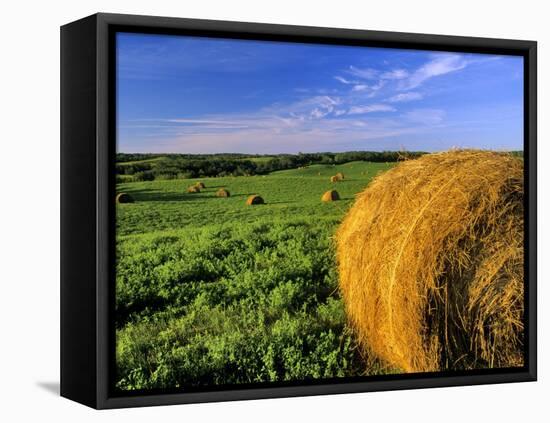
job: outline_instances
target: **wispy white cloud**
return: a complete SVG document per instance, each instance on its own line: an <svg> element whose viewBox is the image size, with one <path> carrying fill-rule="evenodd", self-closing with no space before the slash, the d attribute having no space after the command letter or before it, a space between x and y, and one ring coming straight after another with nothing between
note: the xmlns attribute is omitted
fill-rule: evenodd
<svg viewBox="0 0 550 423"><path fill-rule="evenodd" d="M333 112L337 106L341 104L342 100L338 97L326 95L321 95L319 96L314 96L289 104L281 104L269 107L262 110L265 113L271 113L277 115L283 115L288 113L292 116L296 116L307 117L315 119L319 119L324 117Z"/></svg>
<svg viewBox="0 0 550 423"><path fill-rule="evenodd" d="M416 109L409 111L404 114L404 117L407 121L424 125L436 125L441 124L444 120L446 114L444 110L423 108L421 109Z"/></svg>
<svg viewBox="0 0 550 423"><path fill-rule="evenodd" d="M352 74L361 79L360 80L348 79L341 76L335 76L334 78L343 84L351 87L351 93L364 93L369 98L376 96L376 93L386 84L386 80L379 77L380 76L380 72L374 69L360 69L352 66L346 71ZM376 81L372 84L365 84L366 79Z"/></svg>
<svg viewBox="0 0 550 423"><path fill-rule="evenodd" d="M409 77L409 73L404 69L395 69L383 71L372 68L360 68L352 65L345 71L361 80L357 80L347 79L338 75L334 78L346 85L352 85L351 91L357 93L362 92L366 94L368 98L372 98L376 96L380 90L386 86L388 82L396 80L401 80ZM373 81L373 83L366 84L364 80Z"/></svg>
<svg viewBox="0 0 550 423"><path fill-rule="evenodd" d="M352 91L358 92L360 91L364 91L368 89L369 87L368 85L364 84L356 84L352 89Z"/></svg>
<svg viewBox="0 0 550 423"><path fill-rule="evenodd" d="M387 101L392 103L407 102L411 101L422 100L424 97L422 93L416 92L410 91L412 92L400 93L395 95L387 99Z"/></svg>
<svg viewBox="0 0 550 423"><path fill-rule="evenodd" d="M260 151L265 154L287 152L294 153L298 151L310 152L319 151L344 151L354 148L361 148L366 150L390 148L399 149L399 144L388 147L387 139L425 132L426 126L411 123L407 124L405 120L376 117L351 116L344 119L335 119L328 117L318 120L291 118L293 124L288 124L277 118L259 115L253 118L243 116L244 120L257 120L257 126L234 131L213 131L206 128L199 128L184 126L165 136L155 135L155 152L184 152L188 153L223 152L247 152ZM146 147L152 145L147 141L143 142ZM223 120L221 116L211 120Z"/></svg>
<svg viewBox="0 0 550 423"><path fill-rule="evenodd" d="M404 69L397 69L382 71L376 69L370 68L358 68L354 66L350 66L347 72L359 78L370 80L398 80L406 78L409 76L409 72Z"/></svg>
<svg viewBox="0 0 550 423"><path fill-rule="evenodd" d="M357 114L363 114L377 112L393 112L397 110L393 107L385 104L372 104L370 105L358 106L354 106L349 109L348 114L352 115Z"/></svg>
<svg viewBox="0 0 550 423"><path fill-rule="evenodd" d="M384 80L379 80L377 84L373 85L370 87L373 91L377 91L381 89L386 85L386 81Z"/></svg>
<svg viewBox="0 0 550 423"><path fill-rule="evenodd" d="M365 68L361 69L354 66L350 66L347 72L357 77L364 79L377 79L379 75L379 72L375 69L369 68Z"/></svg>
<svg viewBox="0 0 550 423"><path fill-rule="evenodd" d="M380 75L381 79L393 80L397 80L406 78L409 76L409 72L403 69L397 69L385 72L384 72Z"/></svg>
<svg viewBox="0 0 550 423"><path fill-rule="evenodd" d="M343 77L339 76L334 76L334 80L335 79L343 84L347 85L351 85L359 83L357 81L349 80Z"/></svg>
<svg viewBox="0 0 550 423"><path fill-rule="evenodd" d="M324 117L331 113L332 109L326 109L322 110L318 108L315 108L315 109L311 111L310 116L315 119L319 119Z"/></svg>
<svg viewBox="0 0 550 423"><path fill-rule="evenodd" d="M467 59L462 55L444 53L446 54L439 54L434 58L419 68L406 79L405 79L400 87L403 90L408 90L416 88L421 85L426 81L434 77L443 75L463 69L468 65Z"/></svg>
<svg viewBox="0 0 550 423"><path fill-rule="evenodd" d="M245 112L215 115L205 115L197 118L177 117L166 119L153 119L147 120L153 125L163 125L163 131L152 130L151 134L143 133L141 137L146 147L148 137L155 137L155 150L186 152L190 153L240 151L284 152L332 150L341 151L362 145L366 149L378 149L385 145L383 139L421 133L427 130L426 122L430 116L420 113L397 116L391 113L398 111L393 106L381 103L361 105L352 105L344 99L327 96L315 96L289 104L278 104L250 113ZM126 124L142 125L143 121L131 121Z"/></svg>
<svg viewBox="0 0 550 423"><path fill-rule="evenodd" d="M231 125L242 126L242 122L236 122L224 120L215 120L195 119L175 118L173 119L162 119L163 122L176 123L189 124L212 125L221 124L226 125Z"/></svg>
<svg viewBox="0 0 550 423"><path fill-rule="evenodd" d="M418 87L431 78L462 70L470 64L493 59L473 59L467 56L463 55L448 53L435 53L430 60L415 70L410 71L405 69L399 69L382 70L371 68L362 68L351 66L345 71L359 79L366 80L377 81L377 84L370 84L369 87L372 91L377 91L387 83L395 82L399 85L393 85L398 91L410 90ZM348 80L339 76L337 79L348 84L361 84L361 82Z"/></svg>

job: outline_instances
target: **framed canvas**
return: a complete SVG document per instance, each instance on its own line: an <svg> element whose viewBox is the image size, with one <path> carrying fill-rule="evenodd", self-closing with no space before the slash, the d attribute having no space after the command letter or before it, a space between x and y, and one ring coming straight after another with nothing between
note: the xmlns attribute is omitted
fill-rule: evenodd
<svg viewBox="0 0 550 423"><path fill-rule="evenodd" d="M96 14L61 27L61 395L94 408L108 408L527 381L536 381L536 42L524 41L107 14Z"/></svg>

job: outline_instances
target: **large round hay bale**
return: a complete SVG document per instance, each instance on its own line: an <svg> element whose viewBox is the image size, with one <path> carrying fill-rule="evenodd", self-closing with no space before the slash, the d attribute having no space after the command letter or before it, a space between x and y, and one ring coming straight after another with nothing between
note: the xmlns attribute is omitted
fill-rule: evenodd
<svg viewBox="0 0 550 423"><path fill-rule="evenodd" d="M264 204L264 201L262 197L258 195L252 195L248 197L246 203L248 205L253 205Z"/></svg>
<svg viewBox="0 0 550 423"><path fill-rule="evenodd" d="M340 197L337 191L335 190L328 190L330 191L326 191L321 198L322 201L324 202L328 202L340 200Z"/></svg>
<svg viewBox="0 0 550 423"><path fill-rule="evenodd" d="M200 191L201 191L199 187L195 185L187 187L187 192L190 193L200 193Z"/></svg>
<svg viewBox="0 0 550 423"><path fill-rule="evenodd" d="M205 189L206 187L204 183L202 182L198 182L194 185L200 189Z"/></svg>
<svg viewBox="0 0 550 423"><path fill-rule="evenodd" d="M127 203L133 203L134 201L132 197L129 194L125 193L118 193L116 196L116 203L122 204Z"/></svg>
<svg viewBox="0 0 550 423"><path fill-rule="evenodd" d="M341 289L349 319L366 354L373 354L391 367L406 372L417 372L498 367L523 366L524 255L523 161L510 155L484 151L453 151L427 155L415 160L406 161L378 177L360 194L337 231L337 254Z"/></svg>
<svg viewBox="0 0 550 423"><path fill-rule="evenodd" d="M331 176L330 180L331 182L332 183L341 181L341 178L337 175L333 175L335 176Z"/></svg>
<svg viewBox="0 0 550 423"><path fill-rule="evenodd" d="M337 176L340 180L344 180L345 178L344 174L342 172L338 172L335 176Z"/></svg>
<svg viewBox="0 0 550 423"><path fill-rule="evenodd" d="M221 188L216 192L216 196L219 197L230 197L230 192L228 190Z"/></svg>

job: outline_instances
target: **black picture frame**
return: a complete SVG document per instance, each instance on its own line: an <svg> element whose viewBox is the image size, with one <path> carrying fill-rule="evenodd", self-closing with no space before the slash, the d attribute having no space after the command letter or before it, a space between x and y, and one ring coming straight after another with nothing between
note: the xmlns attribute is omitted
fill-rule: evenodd
<svg viewBox="0 0 550 423"><path fill-rule="evenodd" d="M525 41L295 26L142 16L98 13L61 27L61 396L97 409L344 393L513 382L535 381L537 376L536 282L537 278L536 248L537 102L537 44L533 41ZM377 376L367 379L339 381L331 380L312 383L247 386L198 392L137 392L123 396L114 392L110 382L113 370L114 329L111 323L114 304L114 201L115 185L114 176L115 138L114 35L117 31L166 34L203 35L217 37L411 49L486 53L523 56L524 61L524 140L526 221L525 226L525 332L526 365L522 368L482 370L478 371Z"/></svg>

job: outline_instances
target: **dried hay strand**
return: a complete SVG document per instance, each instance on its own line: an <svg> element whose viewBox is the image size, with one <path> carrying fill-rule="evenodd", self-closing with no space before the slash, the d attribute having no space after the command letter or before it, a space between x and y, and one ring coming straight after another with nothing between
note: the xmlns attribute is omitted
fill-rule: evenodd
<svg viewBox="0 0 550 423"><path fill-rule="evenodd" d="M326 191L321 198L322 202L328 202L340 200L340 197L337 191L335 190L328 190L330 191Z"/></svg>
<svg viewBox="0 0 550 423"><path fill-rule="evenodd" d="M200 189L205 189L206 187L204 183L202 182L198 182L194 185Z"/></svg>
<svg viewBox="0 0 550 423"><path fill-rule="evenodd" d="M415 160L406 161L378 177L360 194L337 231L337 254L341 289L348 317L365 352L374 354L390 367L407 372L413 372L523 366L523 238L524 211L523 204L523 161L508 154L483 151L451 151L446 153L430 154Z"/></svg>
<svg viewBox="0 0 550 423"><path fill-rule="evenodd" d="M216 196L219 197L230 197L230 192L228 190L221 188L216 192Z"/></svg>
<svg viewBox="0 0 550 423"><path fill-rule="evenodd" d="M246 203L248 205L253 205L264 204L264 201L262 197L258 195L252 195L248 197Z"/></svg>
<svg viewBox="0 0 550 423"><path fill-rule="evenodd" d="M199 193L201 192L200 188L196 185L192 186L190 186L187 188L187 192L190 193Z"/></svg>
<svg viewBox="0 0 550 423"><path fill-rule="evenodd" d="M129 203L133 203L134 201L132 197L129 194L125 193L118 193L116 196L116 203L121 204Z"/></svg>

